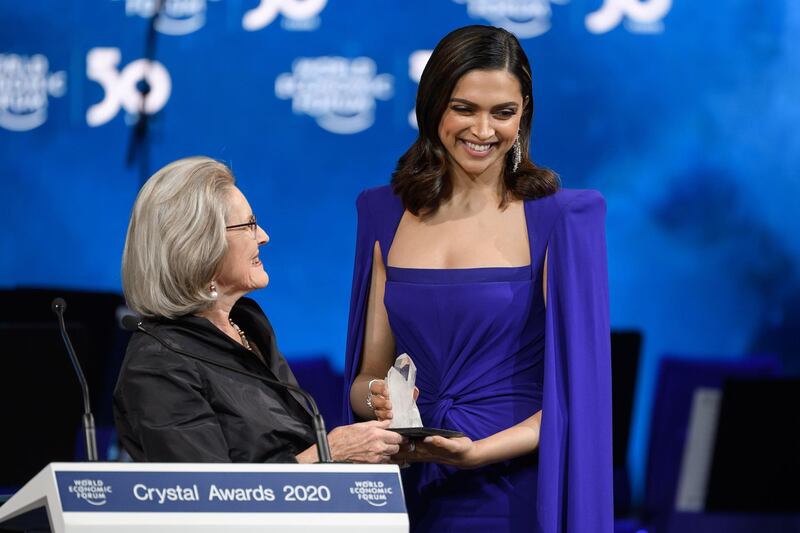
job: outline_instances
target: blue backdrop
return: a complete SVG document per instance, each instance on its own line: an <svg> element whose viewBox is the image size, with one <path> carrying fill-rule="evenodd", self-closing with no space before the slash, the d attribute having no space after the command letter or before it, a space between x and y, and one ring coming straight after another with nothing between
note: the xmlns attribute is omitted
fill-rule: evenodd
<svg viewBox="0 0 800 533"><path fill-rule="evenodd" d="M800 353L795 331L800 325L799 235L800 159L800 5L792 0L704 2L657 0L167 0L148 42L148 26L156 0L28 1L0 0L0 155L4 200L0 215L0 285L120 290L119 263L129 211L143 178L169 161L201 153L228 162L272 240L262 254L272 284L255 296L273 319L283 348L291 359L322 353L341 369L353 258L356 194L363 188L386 183L397 159L417 135L410 121L418 78L429 51L448 30L472 23L500 24L519 34L533 66L536 113L532 147L534 160L559 172L565 186L598 188L609 200L608 227L613 326L644 330L645 338L631 449L635 488L641 489L648 416L657 360L665 352L738 358L749 352L771 350L789 358ZM149 84L147 135L131 149L143 78Z"/></svg>

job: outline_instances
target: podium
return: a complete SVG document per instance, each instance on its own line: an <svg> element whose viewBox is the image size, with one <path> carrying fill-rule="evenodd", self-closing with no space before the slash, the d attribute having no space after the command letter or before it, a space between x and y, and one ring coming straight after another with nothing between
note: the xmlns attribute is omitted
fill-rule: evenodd
<svg viewBox="0 0 800 533"><path fill-rule="evenodd" d="M48 522L52 533L171 533L176 532L229 533L251 533L268 531L295 532L407 532L409 527L398 466L391 465L320 464L316 465L274 464L96 463L51 463L35 476L0 508L0 529L46 531ZM31 524L30 515L38 511L44 524ZM46 512L47 520L42 515L42 507Z"/></svg>

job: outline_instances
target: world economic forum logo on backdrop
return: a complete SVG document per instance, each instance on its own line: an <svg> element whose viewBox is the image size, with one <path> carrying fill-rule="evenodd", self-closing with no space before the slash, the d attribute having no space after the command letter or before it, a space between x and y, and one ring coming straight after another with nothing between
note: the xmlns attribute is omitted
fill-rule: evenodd
<svg viewBox="0 0 800 533"><path fill-rule="evenodd" d="M50 72L49 59L41 53L29 56L14 54L0 54L0 127L13 131L26 131L31 130L45 123L48 117L49 97L62 97L66 91L66 71Z"/></svg>
<svg viewBox="0 0 800 533"><path fill-rule="evenodd" d="M124 0L126 16L137 16L148 19L156 15L159 5L163 1L163 5L155 21L155 29L162 34L173 35L184 35L192 33L203 27L206 21L207 3L219 1L219 0ZM121 0L112 0L116 3Z"/></svg>
<svg viewBox="0 0 800 533"><path fill-rule="evenodd" d="M147 114L155 114L165 107L171 93L171 78L166 68L160 62L143 59L135 60L123 68L119 68L121 54L119 48L95 48L90 50L87 56L87 77L100 84L104 91L104 99L88 108L86 116L87 124L94 127L102 125L113 119L123 107L129 115L134 116L143 111ZM150 88L145 99L136 85L145 80Z"/></svg>
<svg viewBox="0 0 800 533"><path fill-rule="evenodd" d="M565 4L570 0L453 0L454 2L467 5L467 12L470 17L485 19L493 25L501 27L513 33L520 38L530 38L538 36L548 31L551 26L551 4Z"/></svg>
<svg viewBox="0 0 800 533"><path fill-rule="evenodd" d="M613 30L625 19L625 27L630 31L640 33L658 33L663 31L662 19L670 11L672 0L605 0L599 10L588 15L585 20L586 27L591 33L600 34Z"/></svg>
<svg viewBox="0 0 800 533"><path fill-rule="evenodd" d="M409 57L409 78L415 83L419 84L424 69L432 54L432 50L416 50ZM414 108L410 111L408 119L410 126L415 129L418 129L418 125L416 115L416 108Z"/></svg>
<svg viewBox="0 0 800 533"><path fill-rule="evenodd" d="M296 31L311 31L317 29L320 24L319 15L326 5L328 0L260 0L259 5L245 13L242 22L244 29L250 31L258 31L271 24L280 15L284 15L280 22L284 29Z"/></svg>
<svg viewBox="0 0 800 533"><path fill-rule="evenodd" d="M340 134L354 134L365 130L373 125L376 99L387 100L393 96L394 88L394 77L388 74L377 74L376 62L368 57L349 58L332 56L297 58L293 63L292 72L279 75L275 82L275 95L281 99L292 99L292 111L297 114L305 114L315 118L319 126L330 132Z"/></svg>
<svg viewBox="0 0 800 533"><path fill-rule="evenodd" d="M67 487L67 492L74 495L79 500L81 500L93 506L101 506L106 504L108 495L113 492L111 485L105 484L102 479L74 479Z"/></svg>

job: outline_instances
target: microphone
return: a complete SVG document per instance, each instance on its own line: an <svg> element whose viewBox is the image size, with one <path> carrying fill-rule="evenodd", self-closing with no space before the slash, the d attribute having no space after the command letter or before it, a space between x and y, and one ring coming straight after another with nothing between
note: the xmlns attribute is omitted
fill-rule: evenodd
<svg viewBox="0 0 800 533"><path fill-rule="evenodd" d="M61 335L81 387L84 405L83 426L88 461L97 462L98 458L94 419L91 410L88 385L76 354L67 332L64 320L64 313L66 309L66 301L62 298L58 297L53 300L51 304L51 309L57 316Z"/></svg>
<svg viewBox="0 0 800 533"><path fill-rule="evenodd" d="M132 332L139 331L153 338L168 350L193 359L243 375L257 379L268 384L293 391L301 395L307 402L312 412L312 422L315 434L319 463L333 463L328 442L324 421L312 396L302 388L227 365L177 348L145 328L140 318L131 314L122 317L121 324L124 329Z"/></svg>

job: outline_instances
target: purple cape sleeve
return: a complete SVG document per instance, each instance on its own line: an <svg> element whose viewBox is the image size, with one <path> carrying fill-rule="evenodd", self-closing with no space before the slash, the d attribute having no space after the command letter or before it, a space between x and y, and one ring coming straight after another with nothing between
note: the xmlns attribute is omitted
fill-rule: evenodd
<svg viewBox="0 0 800 533"><path fill-rule="evenodd" d="M374 227L370 220L367 198L368 191L364 191L357 197L356 204L358 216L355 258L346 345L344 381L345 385L344 396L344 415L343 419L346 424L353 423L355 417L350 404L350 387L358 373L360 356L362 349L366 316L367 296L370 285L372 262L372 252L376 238L373 229Z"/></svg>
<svg viewBox="0 0 800 533"><path fill-rule="evenodd" d="M367 298L370 289L374 242L379 242L384 263L386 262L393 237L404 211L403 203L394 194L390 185L364 190L356 200L358 219L355 257L345 358L344 391L344 422L352 424L355 420L355 416L350 406L350 388L358 373L362 351L366 316Z"/></svg>
<svg viewBox="0 0 800 533"><path fill-rule="evenodd" d="M601 195L594 191L581 191L568 197L548 239L546 321L545 330L544 391L540 445L537 513L540 529L547 533L609 533L613 531L613 490L610 339L607 263L604 225L605 203Z"/></svg>

